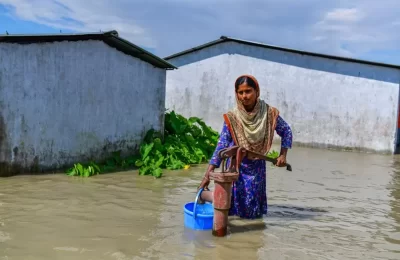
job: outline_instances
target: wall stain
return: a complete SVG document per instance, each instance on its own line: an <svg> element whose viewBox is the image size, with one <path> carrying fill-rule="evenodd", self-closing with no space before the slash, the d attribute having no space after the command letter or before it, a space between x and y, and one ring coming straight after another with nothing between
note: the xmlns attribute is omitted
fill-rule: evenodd
<svg viewBox="0 0 400 260"><path fill-rule="evenodd" d="M35 149L32 147L22 149L21 147L14 147L11 152L10 146L3 149L5 142L2 142L4 136L3 131L0 131L1 158L0 163L0 177L8 177L18 175L50 174L57 172L61 172L72 166L75 162L86 163L93 161L100 163L105 163L106 160L111 157L113 152L117 151L121 151L121 156L136 155L139 151L139 144L144 136L140 136L128 138L123 138L117 141L112 141L111 138L105 139L103 144L96 147L94 147L85 153L74 153L66 151L52 152L52 156L58 159L52 165L44 164L42 158L49 155L49 150L36 155ZM10 156L6 158L3 155L8 153L3 153L4 150L9 152ZM14 161L11 157L11 153L15 154ZM2 118L0 116L0 126L2 126L1 121ZM53 149L50 146L49 149Z"/></svg>
<svg viewBox="0 0 400 260"><path fill-rule="evenodd" d="M136 154L139 148L139 144L144 137L147 130L145 126L141 135L133 136L122 136L110 137L103 140L98 139L88 133L84 136L91 141L95 138L97 142L91 144L92 148L88 151L84 153L65 151L54 151L54 140L45 141L41 141L39 145L46 147L43 151L38 153L37 148L26 144L22 141L17 146L11 147L8 138L7 129L3 115L0 113L0 177L7 177L22 174L53 173L57 171L63 170L71 166L78 161L83 163L93 161L101 162L110 157L112 152L120 150L122 156L127 155ZM25 123L24 117L22 117L23 134L29 132ZM51 164L44 162L53 161ZM56 158L54 162L53 159Z"/></svg>
<svg viewBox="0 0 400 260"><path fill-rule="evenodd" d="M13 151L14 155L14 157L18 157L18 153L19 149L18 147L14 147Z"/></svg>
<svg viewBox="0 0 400 260"><path fill-rule="evenodd" d="M19 172L19 168L15 165L11 165L11 149L9 143L7 134L7 130L5 122L3 115L0 114L0 177L10 176L11 175Z"/></svg>

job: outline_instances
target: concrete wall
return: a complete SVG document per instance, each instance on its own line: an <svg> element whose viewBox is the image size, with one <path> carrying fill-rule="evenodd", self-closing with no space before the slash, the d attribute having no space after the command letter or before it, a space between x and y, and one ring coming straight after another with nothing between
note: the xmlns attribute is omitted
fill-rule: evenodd
<svg viewBox="0 0 400 260"><path fill-rule="evenodd" d="M11 165L28 168L52 168L91 158L102 158L110 152L121 149L136 148L147 130L151 128L162 131L164 120L166 71L128 55L110 47L101 41L82 41L78 42L60 42L41 44L28 44L24 45L0 43L0 169L0 173L7 174L5 169Z"/></svg>
<svg viewBox="0 0 400 260"><path fill-rule="evenodd" d="M229 42L225 42L205 49L169 60L173 64L179 67L179 70L167 72L167 84L166 107L186 116L197 116L202 118L215 129L220 131L223 122L222 114L234 106L234 82L240 74L250 73L258 79L261 87L261 97L280 110L282 117L292 126L295 143L314 147L347 148L358 150L369 150L392 153L395 149L399 93L400 72L396 69L315 57Z"/></svg>

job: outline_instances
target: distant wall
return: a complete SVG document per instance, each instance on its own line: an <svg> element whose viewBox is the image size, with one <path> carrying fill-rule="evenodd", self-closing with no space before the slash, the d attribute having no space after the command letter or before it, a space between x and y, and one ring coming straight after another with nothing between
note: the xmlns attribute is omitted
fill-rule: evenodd
<svg viewBox="0 0 400 260"><path fill-rule="evenodd" d="M168 60L180 69L167 72L167 84L166 107L188 116L197 116L202 118L215 129L220 131L223 123L222 114L234 106L234 82L239 75L247 73L254 75L261 85L261 97L280 110L282 116L292 127L295 143L313 147L348 148L358 150L368 150L393 153L396 145L400 73L397 69L316 57L246 45L233 42L226 42L220 44Z"/></svg>
<svg viewBox="0 0 400 260"><path fill-rule="evenodd" d="M60 42L41 44L27 44L23 45L0 42L0 175L6 175L21 168L30 170L52 168L91 158L105 158L111 151L120 150L135 149L142 139L146 131L150 129L163 130L165 102L165 88L166 72L140 60L122 53L100 41L82 41L78 42Z"/></svg>

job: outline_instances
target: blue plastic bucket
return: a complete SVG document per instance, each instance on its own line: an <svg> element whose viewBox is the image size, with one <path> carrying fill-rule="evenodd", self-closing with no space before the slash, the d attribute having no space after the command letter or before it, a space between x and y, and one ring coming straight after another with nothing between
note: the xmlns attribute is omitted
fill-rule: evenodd
<svg viewBox="0 0 400 260"><path fill-rule="evenodd" d="M199 204L197 202L199 197L203 189L200 189L198 193L194 202L191 202L184 205L184 223L185 227L195 230L208 230L212 229L213 225L213 221L214 209L211 203Z"/></svg>

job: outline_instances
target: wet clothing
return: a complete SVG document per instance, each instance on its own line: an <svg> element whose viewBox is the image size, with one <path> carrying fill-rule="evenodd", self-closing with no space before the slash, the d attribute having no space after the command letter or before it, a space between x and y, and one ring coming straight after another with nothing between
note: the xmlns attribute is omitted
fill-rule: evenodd
<svg viewBox="0 0 400 260"><path fill-rule="evenodd" d="M262 160L258 160L252 161L244 158L241 164L239 179L233 184L231 206L229 215L235 215L244 218L250 219L259 218L267 213L266 174L266 161ZM215 151L209 163L219 168L221 161L218 155L219 150L236 145L233 139L226 121L223 126L219 140ZM292 132L290 127L279 115L276 121L276 125L275 129L278 135L281 136L282 140L281 146L284 148L292 148Z"/></svg>

